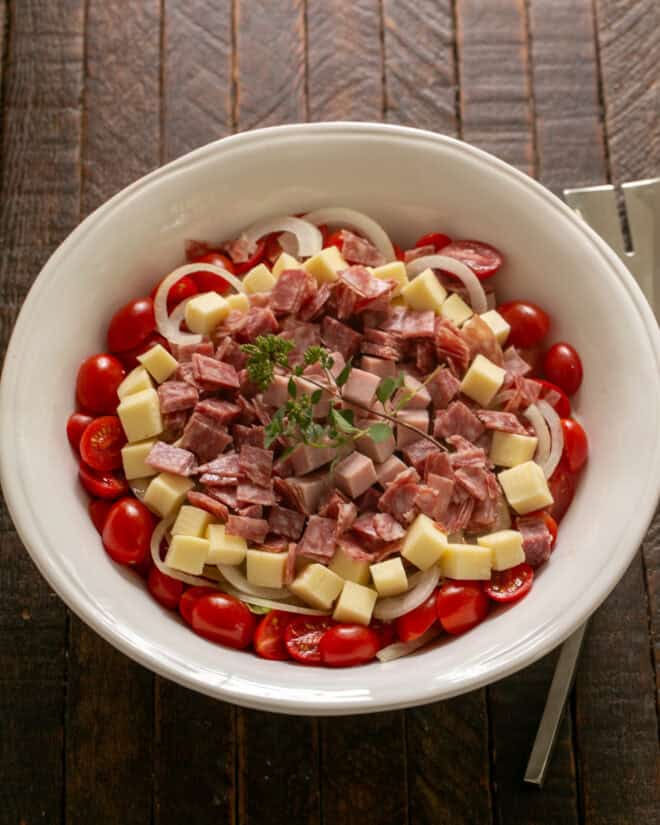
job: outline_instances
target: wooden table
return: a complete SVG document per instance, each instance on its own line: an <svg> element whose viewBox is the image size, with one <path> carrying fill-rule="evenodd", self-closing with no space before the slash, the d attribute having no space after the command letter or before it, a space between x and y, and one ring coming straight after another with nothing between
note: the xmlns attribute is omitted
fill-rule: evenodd
<svg viewBox="0 0 660 825"><path fill-rule="evenodd" d="M0 0L0 62L3 118L0 217L0 333L4 351L17 310L41 265L80 219L133 179L194 147L237 130L304 120L362 119L413 125L460 137L493 152L559 192L563 187L647 177L660 173L660 4L652 0L453 0L233 0ZM70 614L37 574L4 511L0 511L0 821L1 825L240 823L422 824L617 823L652 825L659 822L657 725L658 645L660 629L660 517L625 577L592 621L572 702L544 792L524 787L521 779L552 671L554 655L486 690L420 709L344 719L313 720L244 711L195 694L151 674L116 652Z"/></svg>

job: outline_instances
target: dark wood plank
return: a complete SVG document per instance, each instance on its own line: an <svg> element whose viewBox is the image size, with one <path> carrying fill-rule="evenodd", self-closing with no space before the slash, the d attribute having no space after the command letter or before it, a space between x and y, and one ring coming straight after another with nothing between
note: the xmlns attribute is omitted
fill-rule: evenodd
<svg viewBox="0 0 660 825"><path fill-rule="evenodd" d="M66 815L68 824L108 821L141 824L151 819L152 803L153 676L108 645L74 617L70 629L70 674L67 701ZM160 137L159 102L160 6L158 0L133 0L119 4L93 0L88 4L86 54L87 74L85 92L86 117L83 150L82 214L86 214L115 192L159 164Z"/></svg>
<svg viewBox="0 0 660 825"><path fill-rule="evenodd" d="M309 115L312 121L346 120L382 120L384 107L383 60L381 37L381 12L379 0L308 0L307 13Z"/></svg>
<svg viewBox="0 0 660 825"><path fill-rule="evenodd" d="M384 26L386 119L390 122L452 134L456 131L456 79L453 42L454 26L451 0L383 0Z"/></svg>
<svg viewBox="0 0 660 825"><path fill-rule="evenodd" d="M232 83L231 72L232 50L232 0L164 0L162 73L163 115L163 159L170 160L202 144L223 137L232 130Z"/></svg>
<svg viewBox="0 0 660 825"><path fill-rule="evenodd" d="M237 87L236 120L241 130L306 120L305 91L305 58L304 7L303 0L278 0L277 4L265 0L235 0L235 28Z"/></svg>
<svg viewBox="0 0 660 825"><path fill-rule="evenodd" d="M660 709L660 508L656 513L654 519L645 539L642 550L645 564L647 596L649 605L651 636L652 656L655 671L656 691L656 705Z"/></svg>
<svg viewBox="0 0 660 825"><path fill-rule="evenodd" d="M80 93L82 86L82 60L83 4L81 0L55 0L45 5L35 0L14 2L2 53L3 80L2 178L0 182L0 354L4 354L16 313L37 272L55 247L74 226L79 216L80 156ZM63 780L63 719L65 703L66 654L66 611L35 570L12 527L3 502L0 506L0 591L2 595L0 614L0 805L3 819L10 823L62 822ZM4 24L7 7L2 3L0 18Z"/></svg>

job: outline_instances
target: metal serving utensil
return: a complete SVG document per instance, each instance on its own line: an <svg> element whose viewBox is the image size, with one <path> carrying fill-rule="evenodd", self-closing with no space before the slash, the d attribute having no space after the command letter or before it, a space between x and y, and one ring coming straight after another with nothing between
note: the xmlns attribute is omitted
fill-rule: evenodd
<svg viewBox="0 0 660 825"><path fill-rule="evenodd" d="M597 232L603 237L630 270L660 323L660 178L624 183L622 189L633 251L626 251L617 204L616 189L610 185L565 190L564 195L567 203ZM571 691L587 626L585 622L563 643L548 694L547 700L524 776L524 781L541 788L544 783L569 695Z"/></svg>

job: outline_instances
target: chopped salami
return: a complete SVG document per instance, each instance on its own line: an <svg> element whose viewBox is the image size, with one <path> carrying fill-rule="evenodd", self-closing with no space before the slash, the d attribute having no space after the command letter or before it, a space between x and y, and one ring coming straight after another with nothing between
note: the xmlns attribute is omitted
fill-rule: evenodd
<svg viewBox="0 0 660 825"><path fill-rule="evenodd" d="M437 489L428 485L419 485L414 502L416 507L423 513L435 521L442 522L445 517L451 498L451 492L454 484L447 479L440 479L450 486L444 489Z"/></svg>
<svg viewBox="0 0 660 825"><path fill-rule="evenodd" d="M319 515L335 519L337 523L337 532L339 536L350 529L358 515L358 509L355 503L351 501L342 493L338 490L334 489L319 508Z"/></svg>
<svg viewBox="0 0 660 825"><path fill-rule="evenodd" d="M449 454L443 451L437 451L430 454L427 458L424 469L426 478L431 474L448 478L453 480L453 472L451 460Z"/></svg>
<svg viewBox="0 0 660 825"><path fill-rule="evenodd" d="M177 344L173 343L171 346L172 350L172 354L179 364L190 362L194 354L201 354L207 356L213 355L214 350L212 342L203 342L195 344Z"/></svg>
<svg viewBox="0 0 660 825"><path fill-rule="evenodd" d="M473 466L459 467L455 472L455 479L458 484L474 498L480 501L485 500L488 494L487 481L487 472L483 467Z"/></svg>
<svg viewBox="0 0 660 825"><path fill-rule="evenodd" d="M397 541L405 536L406 531L399 522L387 513L381 512L374 515L373 519L376 532L383 541L388 542Z"/></svg>
<svg viewBox="0 0 660 825"><path fill-rule="evenodd" d="M236 487L214 487L212 488L206 488L205 492L211 497L221 502L231 509L235 510L237 506Z"/></svg>
<svg viewBox="0 0 660 825"><path fill-rule="evenodd" d="M461 401L455 401L450 404L448 408L437 413L434 424L434 436L445 438L454 435L460 435L473 443L483 433L484 427L475 414Z"/></svg>
<svg viewBox="0 0 660 825"><path fill-rule="evenodd" d="M535 381L516 375L511 375L507 374L503 388L499 391L494 400L494 404L504 405L504 411L509 412L515 412L526 409L529 405L534 403L538 400L541 390L541 385Z"/></svg>
<svg viewBox="0 0 660 825"><path fill-rule="evenodd" d="M356 264L361 264L366 266L377 267L383 265L386 261L380 250L369 241L347 230L342 230L341 234L342 240L342 253L346 261Z"/></svg>
<svg viewBox="0 0 660 825"><path fill-rule="evenodd" d="M431 310L415 311L417 310L407 310L403 318L401 333L403 338L426 338L433 339L435 332L435 313Z"/></svg>
<svg viewBox="0 0 660 825"><path fill-rule="evenodd" d="M266 487L269 483L272 475L273 457L273 451L264 449L250 444L245 444L240 448L239 459L240 472L248 479L255 484Z"/></svg>
<svg viewBox="0 0 660 825"><path fill-rule="evenodd" d="M191 475L195 470L196 463L194 454L184 449L167 444L161 441L157 441L151 449L144 462L160 472L167 472L174 475L185 476Z"/></svg>
<svg viewBox="0 0 660 825"><path fill-rule="evenodd" d="M305 302L298 313L299 318L303 321L311 321L317 318L323 310L328 302L332 294L333 288L332 284L328 283L321 284L312 297Z"/></svg>
<svg viewBox="0 0 660 825"><path fill-rule="evenodd" d="M552 536L543 518L535 516L517 518L517 527L523 538L523 550L525 554L525 561L531 566L536 568L549 559L552 549Z"/></svg>
<svg viewBox="0 0 660 825"><path fill-rule="evenodd" d="M326 564L331 560L335 552L336 536L336 522L332 519L326 518L316 515L310 515L305 531L297 549L298 554Z"/></svg>
<svg viewBox="0 0 660 825"><path fill-rule="evenodd" d="M182 381L166 381L159 386L157 390L160 410L162 414L167 414L189 409L195 407L199 398L199 394L197 389L186 382Z"/></svg>
<svg viewBox="0 0 660 825"><path fill-rule="evenodd" d="M464 499L459 501L451 501L444 519L444 525L449 533L455 533L464 530L470 522L475 504L475 499L469 496Z"/></svg>
<svg viewBox="0 0 660 825"><path fill-rule="evenodd" d="M191 490L187 494L187 499L191 505L205 510L217 518L222 522L226 522L229 516L229 512L227 506L221 502L206 494L198 491Z"/></svg>
<svg viewBox="0 0 660 825"><path fill-rule="evenodd" d="M310 347L321 343L320 325L316 324L302 322L296 319L287 319L291 324L287 322L279 336L293 342L294 348L289 355L289 364L296 365L303 363L303 357L306 350Z"/></svg>
<svg viewBox="0 0 660 825"><path fill-rule="evenodd" d="M285 537L268 535L262 544L261 549L268 552L281 553L288 551L289 543Z"/></svg>
<svg viewBox="0 0 660 825"><path fill-rule="evenodd" d="M476 466L486 467L486 452L481 448L476 446L461 435L453 435L446 440L455 448L455 452L449 455L451 465L454 470L459 467Z"/></svg>
<svg viewBox="0 0 660 825"><path fill-rule="evenodd" d="M351 532L360 538L358 539L365 545L367 549L374 550L381 546L383 540L377 529L375 518L378 514L372 511L368 511L363 513L357 518L352 526ZM391 515L386 513L380 515L385 515L395 521Z"/></svg>
<svg viewBox="0 0 660 825"><path fill-rule="evenodd" d="M234 476L212 472L203 472L199 479L200 483L205 486L214 488L219 487L236 487L239 481L238 475Z"/></svg>
<svg viewBox="0 0 660 825"><path fill-rule="evenodd" d="M355 561L362 561L373 562L375 559L373 552L368 552L364 547L360 536L356 533L350 531L338 537L338 545L349 558Z"/></svg>
<svg viewBox="0 0 660 825"><path fill-rule="evenodd" d="M176 412L166 413L162 413L163 432L160 438L165 441L173 441L179 438L183 431L190 415L190 410L181 410Z"/></svg>
<svg viewBox="0 0 660 825"><path fill-rule="evenodd" d="M175 376L176 381L184 383L197 390L205 389L195 380L193 365L191 361L179 364L178 368L176 369Z"/></svg>
<svg viewBox="0 0 660 825"><path fill-rule="evenodd" d="M422 374L430 373L436 365L436 352L434 342L424 340L416 341L415 348L415 365L417 370Z"/></svg>
<svg viewBox="0 0 660 825"><path fill-rule="evenodd" d="M268 523L265 519L247 517L243 516L229 515L225 530L228 535L240 536L248 541L259 544L263 542L268 532Z"/></svg>
<svg viewBox="0 0 660 825"><path fill-rule="evenodd" d="M357 499L356 504L358 512L362 513L376 509L380 498L382 494L376 487L371 486Z"/></svg>
<svg viewBox="0 0 660 825"><path fill-rule="evenodd" d="M244 503L239 500L237 507L237 514L247 518L258 519L262 519L263 515L263 508L261 504L257 503L248 503L244 506L240 506Z"/></svg>
<svg viewBox="0 0 660 825"><path fill-rule="evenodd" d="M402 355L400 343L396 335L393 333L380 330L370 329L365 332L365 336L361 348L362 352L369 355L373 355L391 361L399 361Z"/></svg>
<svg viewBox="0 0 660 825"><path fill-rule="evenodd" d="M273 506L270 512L268 521L271 532L297 541L300 537L305 523L305 516L300 512L279 506Z"/></svg>
<svg viewBox="0 0 660 825"><path fill-rule="evenodd" d="M271 506L275 504L275 495L273 489L270 485L266 486L257 485L250 482L242 481L238 483L237 492L237 501L239 505L252 504L266 506Z"/></svg>
<svg viewBox="0 0 660 825"><path fill-rule="evenodd" d="M221 341L215 353L215 359L222 361L231 364L238 372L244 368L247 361L247 354L242 351L241 346L234 341L231 337L226 336Z"/></svg>
<svg viewBox="0 0 660 825"><path fill-rule="evenodd" d="M427 388L430 394L436 410L441 409L446 409L448 405L460 391L460 382L452 372L447 368L442 368L437 371L427 384Z"/></svg>
<svg viewBox="0 0 660 825"><path fill-rule="evenodd" d="M390 482L385 487L385 492L379 497L378 506L380 511L387 512L399 521L407 521L407 514L412 510L418 487L419 476L414 468L408 468L400 473Z"/></svg>
<svg viewBox="0 0 660 825"><path fill-rule="evenodd" d="M514 346L510 346L503 352L503 362L502 366L509 375L515 375L523 377L529 373L532 368L529 363L522 358Z"/></svg>
<svg viewBox="0 0 660 825"><path fill-rule="evenodd" d="M232 429L233 437L236 445L239 449L246 444L263 448L264 444L265 431L263 426L245 426L237 423Z"/></svg>
<svg viewBox="0 0 660 825"><path fill-rule="evenodd" d="M237 372L232 365L219 361L214 358L195 353L192 358L193 368L193 375L196 381L210 389L237 388L241 387Z"/></svg>
<svg viewBox="0 0 660 825"><path fill-rule="evenodd" d="M440 359L447 359L454 369L460 373L464 372L467 368L470 362L470 347L462 337L458 328L450 321L439 316L435 321L435 340L437 353Z"/></svg>
<svg viewBox="0 0 660 825"><path fill-rule="evenodd" d="M277 495L302 514L308 514L308 509L303 495L298 485L295 484L293 480L283 479L285 478L273 477L273 486Z"/></svg>
<svg viewBox="0 0 660 825"><path fill-rule="evenodd" d="M421 438L406 445L402 449L403 455L408 464L414 466L419 473L423 474L428 457L437 452L442 453L443 451L438 449L432 442L425 438Z"/></svg>
<svg viewBox="0 0 660 825"><path fill-rule="evenodd" d="M232 422L241 415L241 406L231 402L213 398L208 398L199 402L195 407L195 411L215 420L219 423L224 425Z"/></svg>
<svg viewBox="0 0 660 825"><path fill-rule="evenodd" d="M346 359L356 354L359 350L362 336L350 327L326 315L323 319L321 326L321 338L324 344L328 349L337 351Z"/></svg>
<svg viewBox="0 0 660 825"><path fill-rule="evenodd" d="M479 410L476 414L479 419L487 429L516 434L526 435L527 431L518 418L512 413L500 411L488 410Z"/></svg>
<svg viewBox="0 0 660 825"><path fill-rule="evenodd" d="M348 290L352 295L350 303L346 303L346 308L342 307L338 314L340 318L348 317L343 312L350 307L348 315L362 312L368 309L374 310L387 309L389 305L389 299L395 287L394 283L374 277L367 267L360 265L350 267L339 275L339 283L337 287L340 294Z"/></svg>
<svg viewBox="0 0 660 825"><path fill-rule="evenodd" d="M275 314L287 315L294 315L298 313L306 300L311 299L316 291L315 281L311 275L302 269L288 269L281 272L270 294L270 306Z"/></svg>
<svg viewBox="0 0 660 825"><path fill-rule="evenodd" d="M470 351L470 358L474 359L479 353L498 366L502 366L504 359L501 347L490 327L478 315L474 315L461 329L461 335L469 347Z"/></svg>
<svg viewBox="0 0 660 825"><path fill-rule="evenodd" d="M195 411L191 417L185 427L180 446L196 454L200 462L207 462L217 457L231 441L231 437L224 428L211 418Z"/></svg>
<svg viewBox="0 0 660 825"><path fill-rule="evenodd" d="M199 466L197 471L200 473L212 473L225 476L231 476L238 477L240 470L239 458L237 453L233 452L229 452L218 457L211 461Z"/></svg>

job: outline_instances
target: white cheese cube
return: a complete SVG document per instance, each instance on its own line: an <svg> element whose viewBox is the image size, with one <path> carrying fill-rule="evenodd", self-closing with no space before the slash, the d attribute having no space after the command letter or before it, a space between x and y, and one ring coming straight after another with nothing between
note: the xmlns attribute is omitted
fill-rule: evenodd
<svg viewBox="0 0 660 825"><path fill-rule="evenodd" d="M272 274L277 280L283 271L291 269L297 269L301 268L300 262L295 258L286 252L282 252L275 263L272 268Z"/></svg>
<svg viewBox="0 0 660 825"><path fill-rule="evenodd" d="M230 307L226 299L215 292L209 292L193 297L187 304L185 310L185 321L191 332L206 335L210 334L226 316L230 312Z"/></svg>
<svg viewBox="0 0 660 825"><path fill-rule="evenodd" d="M377 278L384 280L395 281L397 285L391 297L401 296L402 291L409 283L405 264L401 261L396 260L373 269L373 275Z"/></svg>
<svg viewBox="0 0 660 825"><path fill-rule="evenodd" d="M205 537L207 529L211 521L211 514L200 508L189 505L184 505L180 508L171 530L171 535L185 535L197 537Z"/></svg>
<svg viewBox="0 0 660 825"><path fill-rule="evenodd" d="M164 382L174 373L178 366L178 362L161 344L157 344L137 358L158 383Z"/></svg>
<svg viewBox="0 0 660 825"><path fill-rule="evenodd" d="M121 449L122 462L125 476L129 480L151 476L155 475L158 471L146 463L146 458L156 442L155 438L127 445Z"/></svg>
<svg viewBox="0 0 660 825"><path fill-rule="evenodd" d="M357 560L350 557L339 547L335 553L329 565L329 569L345 580L364 585L368 584L370 580L369 562L364 560Z"/></svg>
<svg viewBox="0 0 660 825"><path fill-rule="evenodd" d="M443 304L440 313L443 318L451 321L459 327L472 316L473 312L471 308L457 293L453 293Z"/></svg>
<svg viewBox="0 0 660 825"><path fill-rule="evenodd" d="M250 294L271 291L276 282L275 278L267 267L262 262L249 271L245 276L243 280L243 285L246 293Z"/></svg>
<svg viewBox="0 0 660 825"><path fill-rule="evenodd" d="M422 570L426 570L439 561L444 552L447 545L447 536L439 530L434 521L424 514L419 514L409 529L404 539L401 556Z"/></svg>
<svg viewBox="0 0 660 825"><path fill-rule="evenodd" d="M505 370L499 367L479 353L472 362L461 383L461 392L478 403L483 407L487 407L490 403L502 385L505 375Z"/></svg>
<svg viewBox="0 0 660 825"><path fill-rule="evenodd" d="M391 559L371 565L370 570L374 584L379 596L384 597L393 596L405 592L408 588L408 582L405 570L400 557L396 557Z"/></svg>
<svg viewBox="0 0 660 825"><path fill-rule="evenodd" d="M436 313L440 313L445 301L447 293L431 269L427 269L414 278L408 285L402 288L401 294L406 305L415 310L432 310Z"/></svg>
<svg viewBox="0 0 660 825"><path fill-rule="evenodd" d="M525 556L522 545L522 536L518 531L506 529L477 538L477 543L481 546L489 548L492 554L491 559L492 570L500 571L509 569L525 561Z"/></svg>
<svg viewBox="0 0 660 825"><path fill-rule="evenodd" d="M167 517L182 504L188 491L194 487L193 483L190 479L163 472L152 479L145 493L144 504L163 518Z"/></svg>
<svg viewBox="0 0 660 825"><path fill-rule="evenodd" d="M538 440L537 436L531 436L495 431L492 438L489 456L494 465L511 468L532 459L537 448Z"/></svg>
<svg viewBox="0 0 660 825"><path fill-rule="evenodd" d="M285 571L288 553L274 553L265 551L249 549L246 556L246 575L249 582L256 586L272 588L282 588L284 584Z"/></svg>
<svg viewBox="0 0 660 825"><path fill-rule="evenodd" d="M306 567L289 586L290 591L304 602L316 608L323 610L329 610L344 586L344 580L335 573L317 562Z"/></svg>
<svg viewBox="0 0 660 825"><path fill-rule="evenodd" d="M442 557L441 564L442 575L450 579L467 580L489 580L491 576L491 560L492 552L490 548L467 544L448 544Z"/></svg>
<svg viewBox="0 0 660 825"><path fill-rule="evenodd" d="M310 258L304 263L302 268L313 276L319 283L336 281L338 278L338 273L347 269L348 265L338 248L335 246L329 246Z"/></svg>
<svg viewBox="0 0 660 825"><path fill-rule="evenodd" d="M369 625L378 593L372 589L351 581L345 581L341 593L333 614L333 619L338 622L353 623L364 625Z"/></svg>
<svg viewBox="0 0 660 825"><path fill-rule="evenodd" d="M117 394L120 400L127 396L143 390L153 389L153 384L147 370L142 366L138 366L133 369L123 380L117 388Z"/></svg>
<svg viewBox="0 0 660 825"><path fill-rule="evenodd" d="M510 505L516 512L522 515L551 505L554 501L542 470L534 461L528 461L499 473L498 478Z"/></svg>
<svg viewBox="0 0 660 825"><path fill-rule="evenodd" d="M139 391L131 394L122 399L117 409L117 414L121 422L128 441L133 442L141 441L159 434L162 430L162 422L157 391L152 388Z"/></svg>
<svg viewBox="0 0 660 825"><path fill-rule="evenodd" d="M172 538L164 563L177 570L199 576L203 571L205 562L208 556L209 546L208 540L197 537L178 535Z"/></svg>
<svg viewBox="0 0 660 825"><path fill-rule="evenodd" d="M504 344L510 333L510 326L508 323L496 310L492 309L480 315L481 319L488 325L500 345Z"/></svg>
<svg viewBox="0 0 660 825"><path fill-rule="evenodd" d="M237 293L229 296L225 299L228 307L229 311L237 311L246 312L249 308L249 298L243 293Z"/></svg>
<svg viewBox="0 0 660 825"><path fill-rule="evenodd" d="M207 560L208 564L219 564L238 565L242 563L246 557L247 545L246 541L243 537L230 535L225 534L225 525L221 524L210 524L207 529L206 537L209 541L210 547L208 558Z"/></svg>

